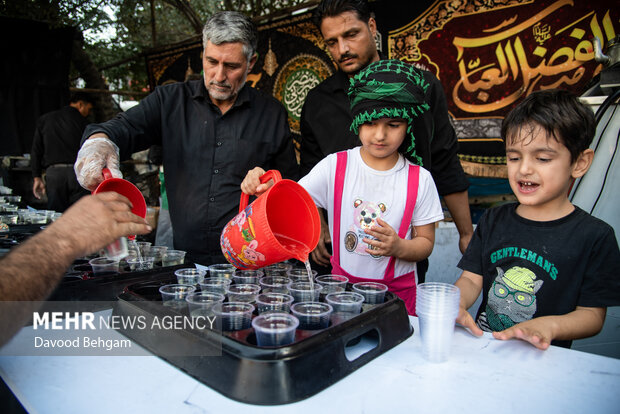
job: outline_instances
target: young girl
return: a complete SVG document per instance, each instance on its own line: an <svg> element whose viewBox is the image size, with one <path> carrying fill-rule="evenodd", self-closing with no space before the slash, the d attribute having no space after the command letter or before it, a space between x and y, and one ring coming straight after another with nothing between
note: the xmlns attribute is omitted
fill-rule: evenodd
<svg viewBox="0 0 620 414"><path fill-rule="evenodd" d="M424 100L425 82L421 74L412 66L397 60L373 62L351 80L349 91L353 121L351 127L359 136L362 146L330 155L317 164L299 183L305 188L318 206L327 210L330 233L334 251L331 260L333 273L347 276L351 283L369 281L385 283L388 289L403 299L410 314L415 314L416 278L416 263L430 256L434 242L434 223L443 218L439 197L430 173L425 169L408 161L403 154L419 163L420 159L415 152L415 139L411 132L416 116L429 109ZM248 173L241 185L242 191L248 194L260 194L268 188L269 184L260 184L259 177L265 172L258 166Z"/></svg>

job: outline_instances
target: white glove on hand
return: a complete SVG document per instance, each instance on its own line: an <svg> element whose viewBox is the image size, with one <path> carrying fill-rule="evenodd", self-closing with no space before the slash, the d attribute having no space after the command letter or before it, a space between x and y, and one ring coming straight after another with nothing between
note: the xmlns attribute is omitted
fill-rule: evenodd
<svg viewBox="0 0 620 414"><path fill-rule="evenodd" d="M114 178L122 178L122 174L119 167L119 149L112 141L106 138L101 137L97 138L87 139L79 150L75 164L74 169L77 178L80 185L86 189L92 191L103 181L102 168L107 167Z"/></svg>

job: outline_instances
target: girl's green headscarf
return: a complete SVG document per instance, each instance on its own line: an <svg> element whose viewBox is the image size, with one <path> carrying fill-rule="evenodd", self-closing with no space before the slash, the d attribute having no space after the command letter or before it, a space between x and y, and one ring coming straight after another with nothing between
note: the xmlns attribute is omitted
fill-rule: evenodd
<svg viewBox="0 0 620 414"><path fill-rule="evenodd" d="M409 146L404 140L405 154L414 162L422 166L422 160L415 151L415 139L413 135L413 119L429 109L429 105L424 101L425 93L428 85L423 76L422 72L413 66L399 60L380 60L371 64L350 79L350 84L348 92L353 119L350 129L359 135L359 126L367 122L382 118L401 118L406 120L408 125L407 133L410 138Z"/></svg>

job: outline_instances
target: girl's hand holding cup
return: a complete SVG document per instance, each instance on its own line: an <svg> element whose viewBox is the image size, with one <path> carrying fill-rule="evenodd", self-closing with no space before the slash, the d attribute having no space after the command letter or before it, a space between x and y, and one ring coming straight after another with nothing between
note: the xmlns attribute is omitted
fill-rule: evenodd
<svg viewBox="0 0 620 414"><path fill-rule="evenodd" d="M396 232L388 223L377 217L377 222L380 226L373 226L369 229L365 229L365 233L373 237L375 239L365 238L362 240L375 248L373 249L366 249L366 252L372 255L389 256L399 256L398 253L400 246L401 239Z"/></svg>

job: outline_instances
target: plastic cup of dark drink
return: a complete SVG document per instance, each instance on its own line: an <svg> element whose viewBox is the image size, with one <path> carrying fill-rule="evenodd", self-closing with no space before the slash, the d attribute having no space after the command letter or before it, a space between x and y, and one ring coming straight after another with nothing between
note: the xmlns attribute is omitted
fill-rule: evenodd
<svg viewBox="0 0 620 414"><path fill-rule="evenodd" d="M285 276L265 276L259 280L259 284L262 290L262 293L288 293L288 285L291 281Z"/></svg>
<svg viewBox="0 0 620 414"><path fill-rule="evenodd" d="M198 282L202 292L203 291L215 293L219 293L225 295L228 288L232 282L230 279L223 278L217 277L207 277L209 278L204 278L202 282Z"/></svg>
<svg viewBox="0 0 620 414"><path fill-rule="evenodd" d="M361 282L353 284L352 288L354 292L361 294L364 298L364 303L371 304L379 304L384 302L385 294L388 290L387 286L381 283L371 282Z"/></svg>
<svg viewBox="0 0 620 414"><path fill-rule="evenodd" d="M232 278L235 284L253 284L258 285L260 280L265 274L260 270L244 270L238 269L234 271Z"/></svg>
<svg viewBox="0 0 620 414"><path fill-rule="evenodd" d="M252 304L248 303L234 302L227 302L214 305L212 308L213 313L216 319L216 326L223 331L234 331L246 329L251 327L252 314L255 308Z"/></svg>
<svg viewBox="0 0 620 414"><path fill-rule="evenodd" d="M306 302L319 301L320 294L323 288L320 284L311 284L308 282L290 282L287 287L288 287L289 293L294 298L294 302Z"/></svg>
<svg viewBox="0 0 620 414"><path fill-rule="evenodd" d="M345 291L349 279L345 276L340 275L326 274L327 275L316 276L315 281L323 287L322 294L324 295Z"/></svg>
<svg viewBox="0 0 620 414"><path fill-rule="evenodd" d="M362 295L355 292L339 292L335 293L331 293L326 296L326 302L330 304L333 308L333 313L344 313L351 314L355 315L360 313L364 299Z"/></svg>
<svg viewBox="0 0 620 414"><path fill-rule="evenodd" d="M292 264L284 262L281 262L266 266L261 269L264 272L265 276L286 276L286 272L293 268Z"/></svg>
<svg viewBox="0 0 620 414"><path fill-rule="evenodd" d="M227 263L225 264L213 264L208 267L209 271L209 276L212 277L224 278L228 279L232 281L232 276L236 268L232 265Z"/></svg>
<svg viewBox="0 0 620 414"><path fill-rule="evenodd" d="M153 256L156 264L161 265L163 256L168 249L166 246L151 246L149 250L149 255Z"/></svg>
<svg viewBox="0 0 620 414"><path fill-rule="evenodd" d="M287 277L293 282L302 281L308 281L308 270L304 268L293 268L295 269L291 269L286 272ZM313 280L317 276L318 272L316 270L312 270L311 272L311 276Z"/></svg>
<svg viewBox="0 0 620 414"><path fill-rule="evenodd" d="M120 261L107 258L103 257L99 257L88 261L92 268L94 275L102 275L116 273L119 271L119 265Z"/></svg>
<svg viewBox="0 0 620 414"><path fill-rule="evenodd" d="M126 258L126 261L131 271L137 271L148 270L153 269L155 257L151 256L143 256L140 258L134 256Z"/></svg>
<svg viewBox="0 0 620 414"><path fill-rule="evenodd" d="M252 284L233 284L228 286L228 288L226 292L229 302L241 302L252 303L255 301L258 294L260 290L260 286Z"/></svg>
<svg viewBox="0 0 620 414"><path fill-rule="evenodd" d="M294 342L296 329L299 324L299 320L293 315L286 313L271 313L260 315L252 320L252 326L255 332L258 346L265 347L276 347L290 344Z"/></svg>
<svg viewBox="0 0 620 414"><path fill-rule="evenodd" d="M292 314L298 318L299 322L299 329L312 330L324 329L328 327L331 315L333 311L332 306L326 303L318 302L301 302L292 304L290 309Z"/></svg>
<svg viewBox="0 0 620 414"><path fill-rule="evenodd" d="M195 292L188 295L185 299L188 305L190 314L193 318L214 316L212 310L213 306L224 301L225 299L224 295L210 292Z"/></svg>
<svg viewBox="0 0 620 414"><path fill-rule="evenodd" d="M256 301L256 306L259 314L270 313L288 313L290 310L290 306L293 302L293 297L287 294L281 293L269 292L271 293L262 293L257 296Z"/></svg>
<svg viewBox="0 0 620 414"><path fill-rule="evenodd" d="M196 288L195 286L179 284L170 284L159 287L159 291L162 297L163 305L174 308L178 310L182 310L186 308L187 304L185 298L190 294L195 292Z"/></svg>
<svg viewBox="0 0 620 414"><path fill-rule="evenodd" d="M163 253L162 258L162 267L180 265L184 263L186 252L181 250L174 250L168 249Z"/></svg>

